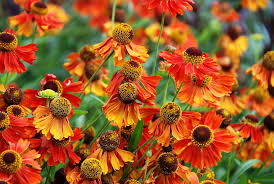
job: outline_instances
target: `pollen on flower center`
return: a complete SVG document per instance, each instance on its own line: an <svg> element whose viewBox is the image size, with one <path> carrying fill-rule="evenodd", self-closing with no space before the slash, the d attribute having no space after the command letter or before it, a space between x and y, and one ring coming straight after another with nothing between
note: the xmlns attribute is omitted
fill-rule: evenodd
<svg viewBox="0 0 274 184"><path fill-rule="evenodd" d="M4 32L3 32L1 33L0 34L0 50L3 51L10 51L14 50L17 46L18 42L16 36L12 34Z"/></svg>
<svg viewBox="0 0 274 184"><path fill-rule="evenodd" d="M81 165L80 170L83 177L87 179L94 180L100 178L102 174L102 165L100 161L94 158L86 158Z"/></svg>
<svg viewBox="0 0 274 184"><path fill-rule="evenodd" d="M126 63L125 61L121 68L121 72L125 78L129 79L130 80L135 81L139 79L140 79L141 76L143 71L142 66L139 62L133 61L127 61Z"/></svg>
<svg viewBox="0 0 274 184"><path fill-rule="evenodd" d="M167 102L169 103L166 103L161 107L160 111L160 115L163 120L164 121L169 124L171 124L179 120L181 116L182 111L181 110L180 106L173 102Z"/></svg>
<svg viewBox="0 0 274 184"><path fill-rule="evenodd" d="M81 161L83 161L91 154L91 150L88 148L79 148L81 149L77 149L75 152L81 159Z"/></svg>
<svg viewBox="0 0 274 184"><path fill-rule="evenodd" d="M199 48L195 47L191 47L187 49L183 54L184 60L187 62L191 62L189 63L195 64L203 62L203 61L205 58L203 55L202 51Z"/></svg>
<svg viewBox="0 0 274 184"><path fill-rule="evenodd" d="M63 87L61 83L59 82L61 81L55 80L50 80L46 82L46 83L42 88L42 90L50 89L60 94L62 94L63 90Z"/></svg>
<svg viewBox="0 0 274 184"><path fill-rule="evenodd" d="M251 124L249 125L253 125L253 126L258 124L259 120L256 115L252 114L249 114L245 116L246 123Z"/></svg>
<svg viewBox="0 0 274 184"><path fill-rule="evenodd" d="M119 23L121 24L117 24L114 28L112 32L113 39L116 41L125 45L130 43L133 38L133 32L132 28L129 24L123 23Z"/></svg>
<svg viewBox="0 0 274 184"><path fill-rule="evenodd" d="M70 138L66 138L62 140L57 140L53 138L52 137L52 141L53 145L57 146L61 146L64 147L69 144L70 140Z"/></svg>
<svg viewBox="0 0 274 184"><path fill-rule="evenodd" d="M90 62L86 64L84 69L86 77L89 79L90 79L98 68L98 66L92 62ZM102 70L99 70L93 79L92 82L96 81L100 79L103 73Z"/></svg>
<svg viewBox="0 0 274 184"><path fill-rule="evenodd" d="M100 136L99 143L102 149L107 152L111 152L115 150L120 144L120 139L118 135L118 134L113 131L108 131L104 133Z"/></svg>
<svg viewBox="0 0 274 184"><path fill-rule="evenodd" d="M120 133L122 137L123 138L128 141L130 141L131 136L134 130L135 126L131 125L127 125L129 126L122 126L120 132Z"/></svg>
<svg viewBox="0 0 274 184"><path fill-rule="evenodd" d="M50 104L50 110L54 117L59 118L57 119L62 119L66 117L70 114L71 110L71 105L70 101L65 98L61 97L56 97L58 98L53 99Z"/></svg>
<svg viewBox="0 0 274 184"><path fill-rule="evenodd" d="M127 181L123 184L140 184L140 182L134 179L130 179L126 180Z"/></svg>
<svg viewBox="0 0 274 184"><path fill-rule="evenodd" d="M268 51L265 55L264 53L263 61L263 65L269 70L274 70L274 51Z"/></svg>
<svg viewBox="0 0 274 184"><path fill-rule="evenodd" d="M129 104L135 101L137 97L137 89L135 85L132 83L126 82L122 84L121 84L118 89L118 96L121 101L126 104Z"/></svg>
<svg viewBox="0 0 274 184"><path fill-rule="evenodd" d="M80 56L81 60L85 61L86 62L90 61L90 60L95 58L95 52L92 46L88 45L84 46L83 48L81 48L80 52Z"/></svg>
<svg viewBox="0 0 274 184"><path fill-rule="evenodd" d="M217 184L213 181L215 180L205 180L200 183L201 184Z"/></svg>
<svg viewBox="0 0 274 184"><path fill-rule="evenodd" d="M11 115L13 115L19 118L27 116L26 115L26 113L25 113L23 108L19 105L11 105L7 107L6 112Z"/></svg>
<svg viewBox="0 0 274 184"><path fill-rule="evenodd" d="M213 132L208 126L204 125L199 125L192 130L191 137L193 144L200 147L206 147L210 145L213 141L214 137Z"/></svg>
<svg viewBox="0 0 274 184"><path fill-rule="evenodd" d="M254 90L253 95L253 96L256 102L259 103L263 103L267 98L268 100L269 95L267 91L264 89L260 87L258 87Z"/></svg>
<svg viewBox="0 0 274 184"><path fill-rule="evenodd" d="M23 93L20 88L16 87L11 87L7 88L4 94L4 101L9 105L16 105L20 104L23 99L24 98Z"/></svg>
<svg viewBox="0 0 274 184"><path fill-rule="evenodd" d="M176 156L172 153L168 152L170 153L164 153L159 156L157 161L159 172L163 174L168 175L173 173L177 170L178 166L178 160Z"/></svg>
<svg viewBox="0 0 274 184"><path fill-rule="evenodd" d="M0 112L0 132L4 130L9 127L10 123L10 121L9 117L6 113L2 112Z"/></svg>
<svg viewBox="0 0 274 184"><path fill-rule="evenodd" d="M35 14L42 15L46 15L48 13L48 9L47 5L43 2L35 2L31 4L31 11Z"/></svg>
<svg viewBox="0 0 274 184"><path fill-rule="evenodd" d="M0 170L7 173L13 173L17 172L20 168L22 163L22 159L20 155L16 152L12 150L5 150L7 151L3 151L0 155Z"/></svg>

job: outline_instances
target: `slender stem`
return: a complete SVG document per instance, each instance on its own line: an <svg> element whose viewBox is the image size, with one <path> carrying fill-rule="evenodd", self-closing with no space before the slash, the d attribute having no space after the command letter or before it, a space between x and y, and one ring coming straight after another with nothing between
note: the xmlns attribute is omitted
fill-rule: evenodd
<svg viewBox="0 0 274 184"><path fill-rule="evenodd" d="M50 165L49 171L48 169L48 174L46 179L45 184L47 184L50 177L50 175L52 167Z"/></svg>
<svg viewBox="0 0 274 184"><path fill-rule="evenodd" d="M149 155L146 161L145 168L144 179L147 177L147 169L149 161ZM143 182L144 184L145 180L143 180Z"/></svg>
<svg viewBox="0 0 274 184"><path fill-rule="evenodd" d="M190 105L188 103L187 105L184 109L183 112L187 110L187 109Z"/></svg>
<svg viewBox="0 0 274 184"><path fill-rule="evenodd" d="M7 71L6 76L4 83L4 87L6 87L8 82L9 73Z"/></svg>
<svg viewBox="0 0 274 184"><path fill-rule="evenodd" d="M112 23L111 27L112 25L111 30L113 30L115 19L116 5L116 0L113 0L112 14Z"/></svg>
<svg viewBox="0 0 274 184"><path fill-rule="evenodd" d="M92 121L89 123L88 121L88 125L84 128L83 129L82 131L84 132L85 131L95 123L98 119L102 117L104 113L102 111L101 114L98 116Z"/></svg>
<svg viewBox="0 0 274 184"><path fill-rule="evenodd" d="M133 150L133 154L134 154L144 147L148 144L150 144L150 142L154 141L152 139L155 137L153 136L149 139L142 145L134 151Z"/></svg>
<svg viewBox="0 0 274 184"><path fill-rule="evenodd" d="M259 169L257 169L255 173L253 175L252 179L256 177L261 171L266 164L272 157L274 153L274 150L269 156L265 162L261 165Z"/></svg>
<svg viewBox="0 0 274 184"><path fill-rule="evenodd" d="M157 167L159 165L156 165L156 166L149 170L149 171L146 176L145 176L143 180L144 182L142 183L145 183L146 180L150 175Z"/></svg>
<svg viewBox="0 0 274 184"><path fill-rule="evenodd" d="M248 161L255 152L259 145L258 143L256 146L252 151L247 158Z"/></svg>
<svg viewBox="0 0 274 184"><path fill-rule="evenodd" d="M113 49L109 54L97 69L93 74L85 86L83 90L85 90L91 82L102 67L108 60L110 58L114 52Z"/></svg>
<svg viewBox="0 0 274 184"><path fill-rule="evenodd" d="M94 137L89 146L90 149L92 145L96 140L106 129L109 125L110 123L110 121L106 120L107 122L104 127L100 130L96 136Z"/></svg>
<svg viewBox="0 0 274 184"><path fill-rule="evenodd" d="M165 17L165 13L163 13L162 16L161 23L160 32L159 34L157 43L156 48L155 54L154 58L152 71L152 75L155 75L156 68L156 64L158 56L158 52L160 43L161 36L163 29Z"/></svg>
<svg viewBox="0 0 274 184"><path fill-rule="evenodd" d="M169 82L170 76L168 73L168 77L167 80L165 84L164 92L163 101L163 105L165 103L168 89Z"/></svg>
<svg viewBox="0 0 274 184"><path fill-rule="evenodd" d="M173 102L174 102L178 95L178 94L180 91L183 84L183 83L182 81L177 91L176 92L176 93L172 101Z"/></svg>

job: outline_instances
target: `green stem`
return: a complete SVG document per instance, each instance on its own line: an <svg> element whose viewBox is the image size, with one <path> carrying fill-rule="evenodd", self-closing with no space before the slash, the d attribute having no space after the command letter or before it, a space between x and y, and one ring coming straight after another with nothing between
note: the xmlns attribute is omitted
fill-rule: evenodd
<svg viewBox="0 0 274 184"><path fill-rule="evenodd" d="M183 112L187 110L187 109L190 105L188 103L187 105L184 109Z"/></svg>
<svg viewBox="0 0 274 184"><path fill-rule="evenodd" d="M49 171L48 169L48 174L46 179L45 184L47 184L50 177L50 175L52 167L50 165Z"/></svg>
<svg viewBox="0 0 274 184"><path fill-rule="evenodd" d="M163 30L165 17L165 13L163 13L162 16L161 23L160 32L159 34L157 43L156 48L155 54L154 58L152 71L152 75L155 75L156 68L156 64L158 56L158 52L160 43L161 35Z"/></svg>
<svg viewBox="0 0 274 184"><path fill-rule="evenodd" d="M145 168L144 178L143 183L145 182L145 178L147 177L147 169L149 161L149 155L146 161Z"/></svg>
<svg viewBox="0 0 274 184"><path fill-rule="evenodd" d="M265 162L261 165L259 169L256 170L252 177L253 180L261 171L266 164L272 157L274 153L274 150L269 156Z"/></svg>
<svg viewBox="0 0 274 184"><path fill-rule="evenodd" d="M92 121L89 123L88 121L88 125L84 128L83 129L82 131L84 132L85 131L90 127L100 118L105 114L102 112L100 112L102 113L98 116Z"/></svg>
<svg viewBox="0 0 274 184"><path fill-rule="evenodd" d="M134 151L133 150L133 154L137 153L138 151L147 145L151 143L149 142L152 142L152 139L155 137L153 136L149 139L142 145Z"/></svg>
<svg viewBox="0 0 274 184"><path fill-rule="evenodd" d="M176 93L172 101L173 102L174 102L178 95L178 94L180 91L183 84L183 83L182 81L177 91L176 92Z"/></svg>
<svg viewBox="0 0 274 184"><path fill-rule="evenodd" d="M93 74L85 86L83 90L85 90L91 82L102 67L108 60L112 55L114 52L113 50L112 50L102 63L100 65L97 69Z"/></svg>
<svg viewBox="0 0 274 184"><path fill-rule="evenodd" d="M110 123L110 121L106 120L107 122L103 128L97 133L99 134L96 134L96 135L91 142L89 146L90 149L92 145L96 140L106 129L108 127Z"/></svg>
<svg viewBox="0 0 274 184"><path fill-rule="evenodd" d="M165 103L168 89L169 82L170 76L168 73L168 77L167 80L165 84L164 92L163 101L163 105Z"/></svg>
<svg viewBox="0 0 274 184"><path fill-rule="evenodd" d="M248 161L255 152L259 145L258 143L256 146L252 151L247 158Z"/></svg>
<svg viewBox="0 0 274 184"><path fill-rule="evenodd" d="M9 73L7 71L6 76L4 83L4 87L6 87L8 82Z"/></svg>
<svg viewBox="0 0 274 184"><path fill-rule="evenodd" d="M113 30L115 19L116 5L116 0L113 0L112 14L112 21L111 30Z"/></svg>

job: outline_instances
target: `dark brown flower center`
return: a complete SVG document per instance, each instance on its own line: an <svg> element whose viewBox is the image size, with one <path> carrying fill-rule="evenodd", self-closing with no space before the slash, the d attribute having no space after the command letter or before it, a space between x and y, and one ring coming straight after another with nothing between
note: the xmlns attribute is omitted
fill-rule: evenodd
<svg viewBox="0 0 274 184"><path fill-rule="evenodd" d="M99 143L102 149L107 152L111 152L115 150L120 144L120 139L118 135L119 134L117 134L113 131L108 131L104 133L100 136Z"/></svg>
<svg viewBox="0 0 274 184"><path fill-rule="evenodd" d="M197 127L193 129L192 134L192 141L194 145L201 147L205 147L209 145L209 144L213 142L214 136L212 131L208 126L204 125L201 125L197 126Z"/></svg>
<svg viewBox="0 0 274 184"><path fill-rule="evenodd" d="M121 84L118 89L118 96L121 101L125 104L129 104L134 102L137 98L137 88L134 84L129 82L124 82L126 83Z"/></svg>
<svg viewBox="0 0 274 184"><path fill-rule="evenodd" d="M88 80L89 79L90 79L98 68L98 65L97 65L92 62L90 62L86 64L84 70L85 70L85 74ZM101 69L100 69L95 76L92 81L92 82L96 81L100 79L103 73Z"/></svg>
<svg viewBox="0 0 274 184"><path fill-rule="evenodd" d="M15 40L15 38L12 34L6 33L1 33L0 36L0 42L6 43L10 43Z"/></svg>
<svg viewBox="0 0 274 184"><path fill-rule="evenodd" d="M256 125L259 121L258 117L256 115L252 114L249 114L245 116L245 118L248 124L249 123L253 125Z"/></svg>
<svg viewBox="0 0 274 184"><path fill-rule="evenodd" d="M238 25L233 25L235 26L230 26L227 31L228 36L233 40L236 40L242 33L243 32L241 27Z"/></svg>
<svg viewBox="0 0 274 184"><path fill-rule="evenodd" d="M24 98L23 93L20 88L16 87L11 87L7 88L7 89L4 94L4 101L9 105L17 105L21 103L23 99Z"/></svg>
<svg viewBox="0 0 274 184"><path fill-rule="evenodd" d="M6 112L11 115L13 115L19 118L26 116L26 114L23 108L19 105L11 105L7 107Z"/></svg>
<svg viewBox="0 0 274 184"><path fill-rule="evenodd" d="M177 170L178 166L178 160L176 156L172 153L165 153L161 154L158 158L157 162L159 170L159 172L165 175L168 175L173 173Z"/></svg>
<svg viewBox="0 0 274 184"><path fill-rule="evenodd" d="M55 80L49 80L42 88L42 90L50 89L60 94L62 94L63 90L63 87L61 83L59 82L61 81Z"/></svg>
<svg viewBox="0 0 274 184"><path fill-rule="evenodd" d="M125 45L130 43L133 38L133 31L130 25L125 23L121 23L117 25L116 25L113 30L112 33L113 39L118 42Z"/></svg>
<svg viewBox="0 0 274 184"><path fill-rule="evenodd" d="M32 3L31 7L31 11L35 14L42 15L46 15L48 13L48 9L47 5L43 2L39 1L40 2L36 2Z"/></svg>
<svg viewBox="0 0 274 184"><path fill-rule="evenodd" d="M90 60L95 58L95 52L92 46L88 45L87 45L83 47L80 52L80 57L83 61L87 62L90 61Z"/></svg>
<svg viewBox="0 0 274 184"><path fill-rule="evenodd" d="M3 32L4 33L0 33L0 51L10 51L14 50L17 46L18 42L17 37L16 39L15 35L9 33Z"/></svg>
<svg viewBox="0 0 274 184"><path fill-rule="evenodd" d="M170 124L174 123L179 120L181 116L181 111L182 113L180 106L173 102L169 102L165 104L161 107L160 111L160 115L164 122L165 120L165 122Z"/></svg>
<svg viewBox="0 0 274 184"><path fill-rule="evenodd" d="M221 128L225 128L230 124L232 120L232 116L230 112L225 109L219 109L216 111L216 115L217 114L221 115L224 119L221 124L220 127Z"/></svg>
<svg viewBox="0 0 274 184"><path fill-rule="evenodd" d="M7 173L15 173L20 168L22 163L22 159L20 155L16 152L13 150L4 150L0 155L0 170L1 170Z"/></svg>
<svg viewBox="0 0 274 184"><path fill-rule="evenodd" d="M190 55L193 56L203 56L203 54L200 48L196 47L191 47L189 48L185 51L185 52Z"/></svg>
<svg viewBox="0 0 274 184"><path fill-rule="evenodd" d="M70 140L70 138L66 138L62 140L57 140L53 138L52 137L52 141L53 145L57 146L61 146L64 147L69 144Z"/></svg>
<svg viewBox="0 0 274 184"><path fill-rule="evenodd" d="M270 115L269 113L269 115L265 117L264 122L264 126L270 131L274 131L274 110L273 113L272 111Z"/></svg>
<svg viewBox="0 0 274 184"><path fill-rule="evenodd" d="M6 113L2 112L0 112L0 134L1 132L2 131L8 128L10 124L10 120L8 115Z"/></svg>
<svg viewBox="0 0 274 184"><path fill-rule="evenodd" d="M274 51L268 51L265 55L264 53L263 61L263 65L269 70L274 70Z"/></svg>

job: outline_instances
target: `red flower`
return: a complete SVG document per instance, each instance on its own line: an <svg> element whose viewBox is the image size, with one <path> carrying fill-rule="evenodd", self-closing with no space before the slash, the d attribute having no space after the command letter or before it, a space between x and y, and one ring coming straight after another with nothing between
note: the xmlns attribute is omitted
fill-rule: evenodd
<svg viewBox="0 0 274 184"><path fill-rule="evenodd" d="M69 100L71 104L75 107L79 107L81 100L78 96L71 94L72 93L82 93L83 91L83 85L81 81L73 82L73 78L72 77L68 78L61 83L54 74L46 74L44 78L41 81L39 87L42 90L50 89L60 94L60 96L65 98ZM31 89L26 89L24 92L25 95L24 102L29 104L29 105L32 109L36 109L39 105L44 106L48 105L47 104L47 99L45 98L39 98L39 91L41 90Z"/></svg>
<svg viewBox="0 0 274 184"><path fill-rule="evenodd" d="M18 45L18 41L16 35L12 29L6 29L4 32L0 33L0 72L4 74L5 70L9 73L16 73L20 74L27 71L27 69L23 64L21 61L22 60L32 65L33 65L33 61L36 60L35 51L37 51L36 44L32 43L24 46L20 46Z"/></svg>

